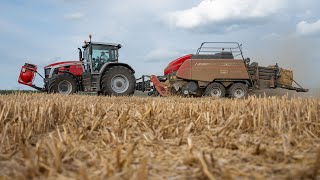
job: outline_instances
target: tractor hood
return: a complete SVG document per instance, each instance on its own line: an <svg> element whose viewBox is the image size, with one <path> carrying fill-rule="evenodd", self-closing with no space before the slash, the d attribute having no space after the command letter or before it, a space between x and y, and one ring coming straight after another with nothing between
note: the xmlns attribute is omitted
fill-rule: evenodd
<svg viewBox="0 0 320 180"><path fill-rule="evenodd" d="M80 61L65 61L61 62L58 62L50 64L44 67L44 68L48 68L56 66L63 66L76 65L80 65L83 63Z"/></svg>

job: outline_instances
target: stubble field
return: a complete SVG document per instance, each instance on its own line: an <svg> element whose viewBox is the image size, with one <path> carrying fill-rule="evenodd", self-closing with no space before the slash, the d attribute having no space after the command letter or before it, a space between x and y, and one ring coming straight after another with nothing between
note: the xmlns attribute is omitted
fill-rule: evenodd
<svg viewBox="0 0 320 180"><path fill-rule="evenodd" d="M73 95L69 96L40 94L13 94L0 96L0 179L108 179L262 179L320 179L320 99L314 98L297 98L277 97L259 98L253 97L243 100L200 98L183 98L177 97L161 98L139 97L104 97L81 95Z"/></svg>

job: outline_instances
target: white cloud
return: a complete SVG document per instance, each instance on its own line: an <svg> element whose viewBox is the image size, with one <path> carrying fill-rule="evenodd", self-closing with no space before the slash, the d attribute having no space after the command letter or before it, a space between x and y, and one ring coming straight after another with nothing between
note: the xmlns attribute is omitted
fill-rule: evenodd
<svg viewBox="0 0 320 180"><path fill-rule="evenodd" d="M203 0L200 4L190 9L180 11L172 12L168 14L169 22L172 25L180 28L191 29L210 24L226 24L231 26L242 22L246 22L255 21L269 17L280 12L280 9L285 7L287 0Z"/></svg>
<svg viewBox="0 0 320 180"><path fill-rule="evenodd" d="M300 35L306 36L320 34L320 20L317 21L313 23L309 23L305 21L302 21L297 24L296 29L297 33Z"/></svg>
<svg viewBox="0 0 320 180"><path fill-rule="evenodd" d="M171 61L173 57L174 58L178 58L180 54L172 49L171 50L166 48L158 48L151 51L146 55L145 56L145 62L156 62Z"/></svg>
<svg viewBox="0 0 320 180"><path fill-rule="evenodd" d="M22 28L17 24L4 19L0 19L0 33L5 33L17 35L25 35L24 29L23 31Z"/></svg>
<svg viewBox="0 0 320 180"><path fill-rule="evenodd" d="M67 20L78 20L82 18L83 16L84 18L84 14L79 12L74 13L68 14L67 14L63 17Z"/></svg>
<svg viewBox="0 0 320 180"><path fill-rule="evenodd" d="M281 36L277 33L273 32L269 34L267 34L261 37L261 40L272 40L279 39Z"/></svg>
<svg viewBox="0 0 320 180"><path fill-rule="evenodd" d="M297 13L296 16L298 18L302 18L303 19L312 17L314 14L311 10L308 9L302 12Z"/></svg>

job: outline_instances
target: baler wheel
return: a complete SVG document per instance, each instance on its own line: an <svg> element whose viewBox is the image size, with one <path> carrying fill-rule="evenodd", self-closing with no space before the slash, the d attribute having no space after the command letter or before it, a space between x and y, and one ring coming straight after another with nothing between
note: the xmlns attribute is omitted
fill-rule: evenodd
<svg viewBox="0 0 320 180"><path fill-rule="evenodd" d="M241 83L236 83L232 85L229 89L229 93L231 98L239 99L244 98L248 96L248 92L249 92L248 88L245 84Z"/></svg>
<svg viewBox="0 0 320 180"><path fill-rule="evenodd" d="M214 82L210 84L206 87L204 95L209 97L213 97L220 98L225 97L226 93L226 89L225 88L222 84L215 82Z"/></svg>

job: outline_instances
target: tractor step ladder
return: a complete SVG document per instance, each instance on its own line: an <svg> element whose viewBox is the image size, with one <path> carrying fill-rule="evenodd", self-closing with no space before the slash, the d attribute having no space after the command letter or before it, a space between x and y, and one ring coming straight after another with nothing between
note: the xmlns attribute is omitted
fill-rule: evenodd
<svg viewBox="0 0 320 180"><path fill-rule="evenodd" d="M91 87L91 91L96 91L97 89L97 82L92 82Z"/></svg>
<svg viewBox="0 0 320 180"><path fill-rule="evenodd" d="M92 83L91 81L91 91L97 91L98 87L98 81L97 83L98 79L98 76L100 75L96 74L92 74L91 79Z"/></svg>

